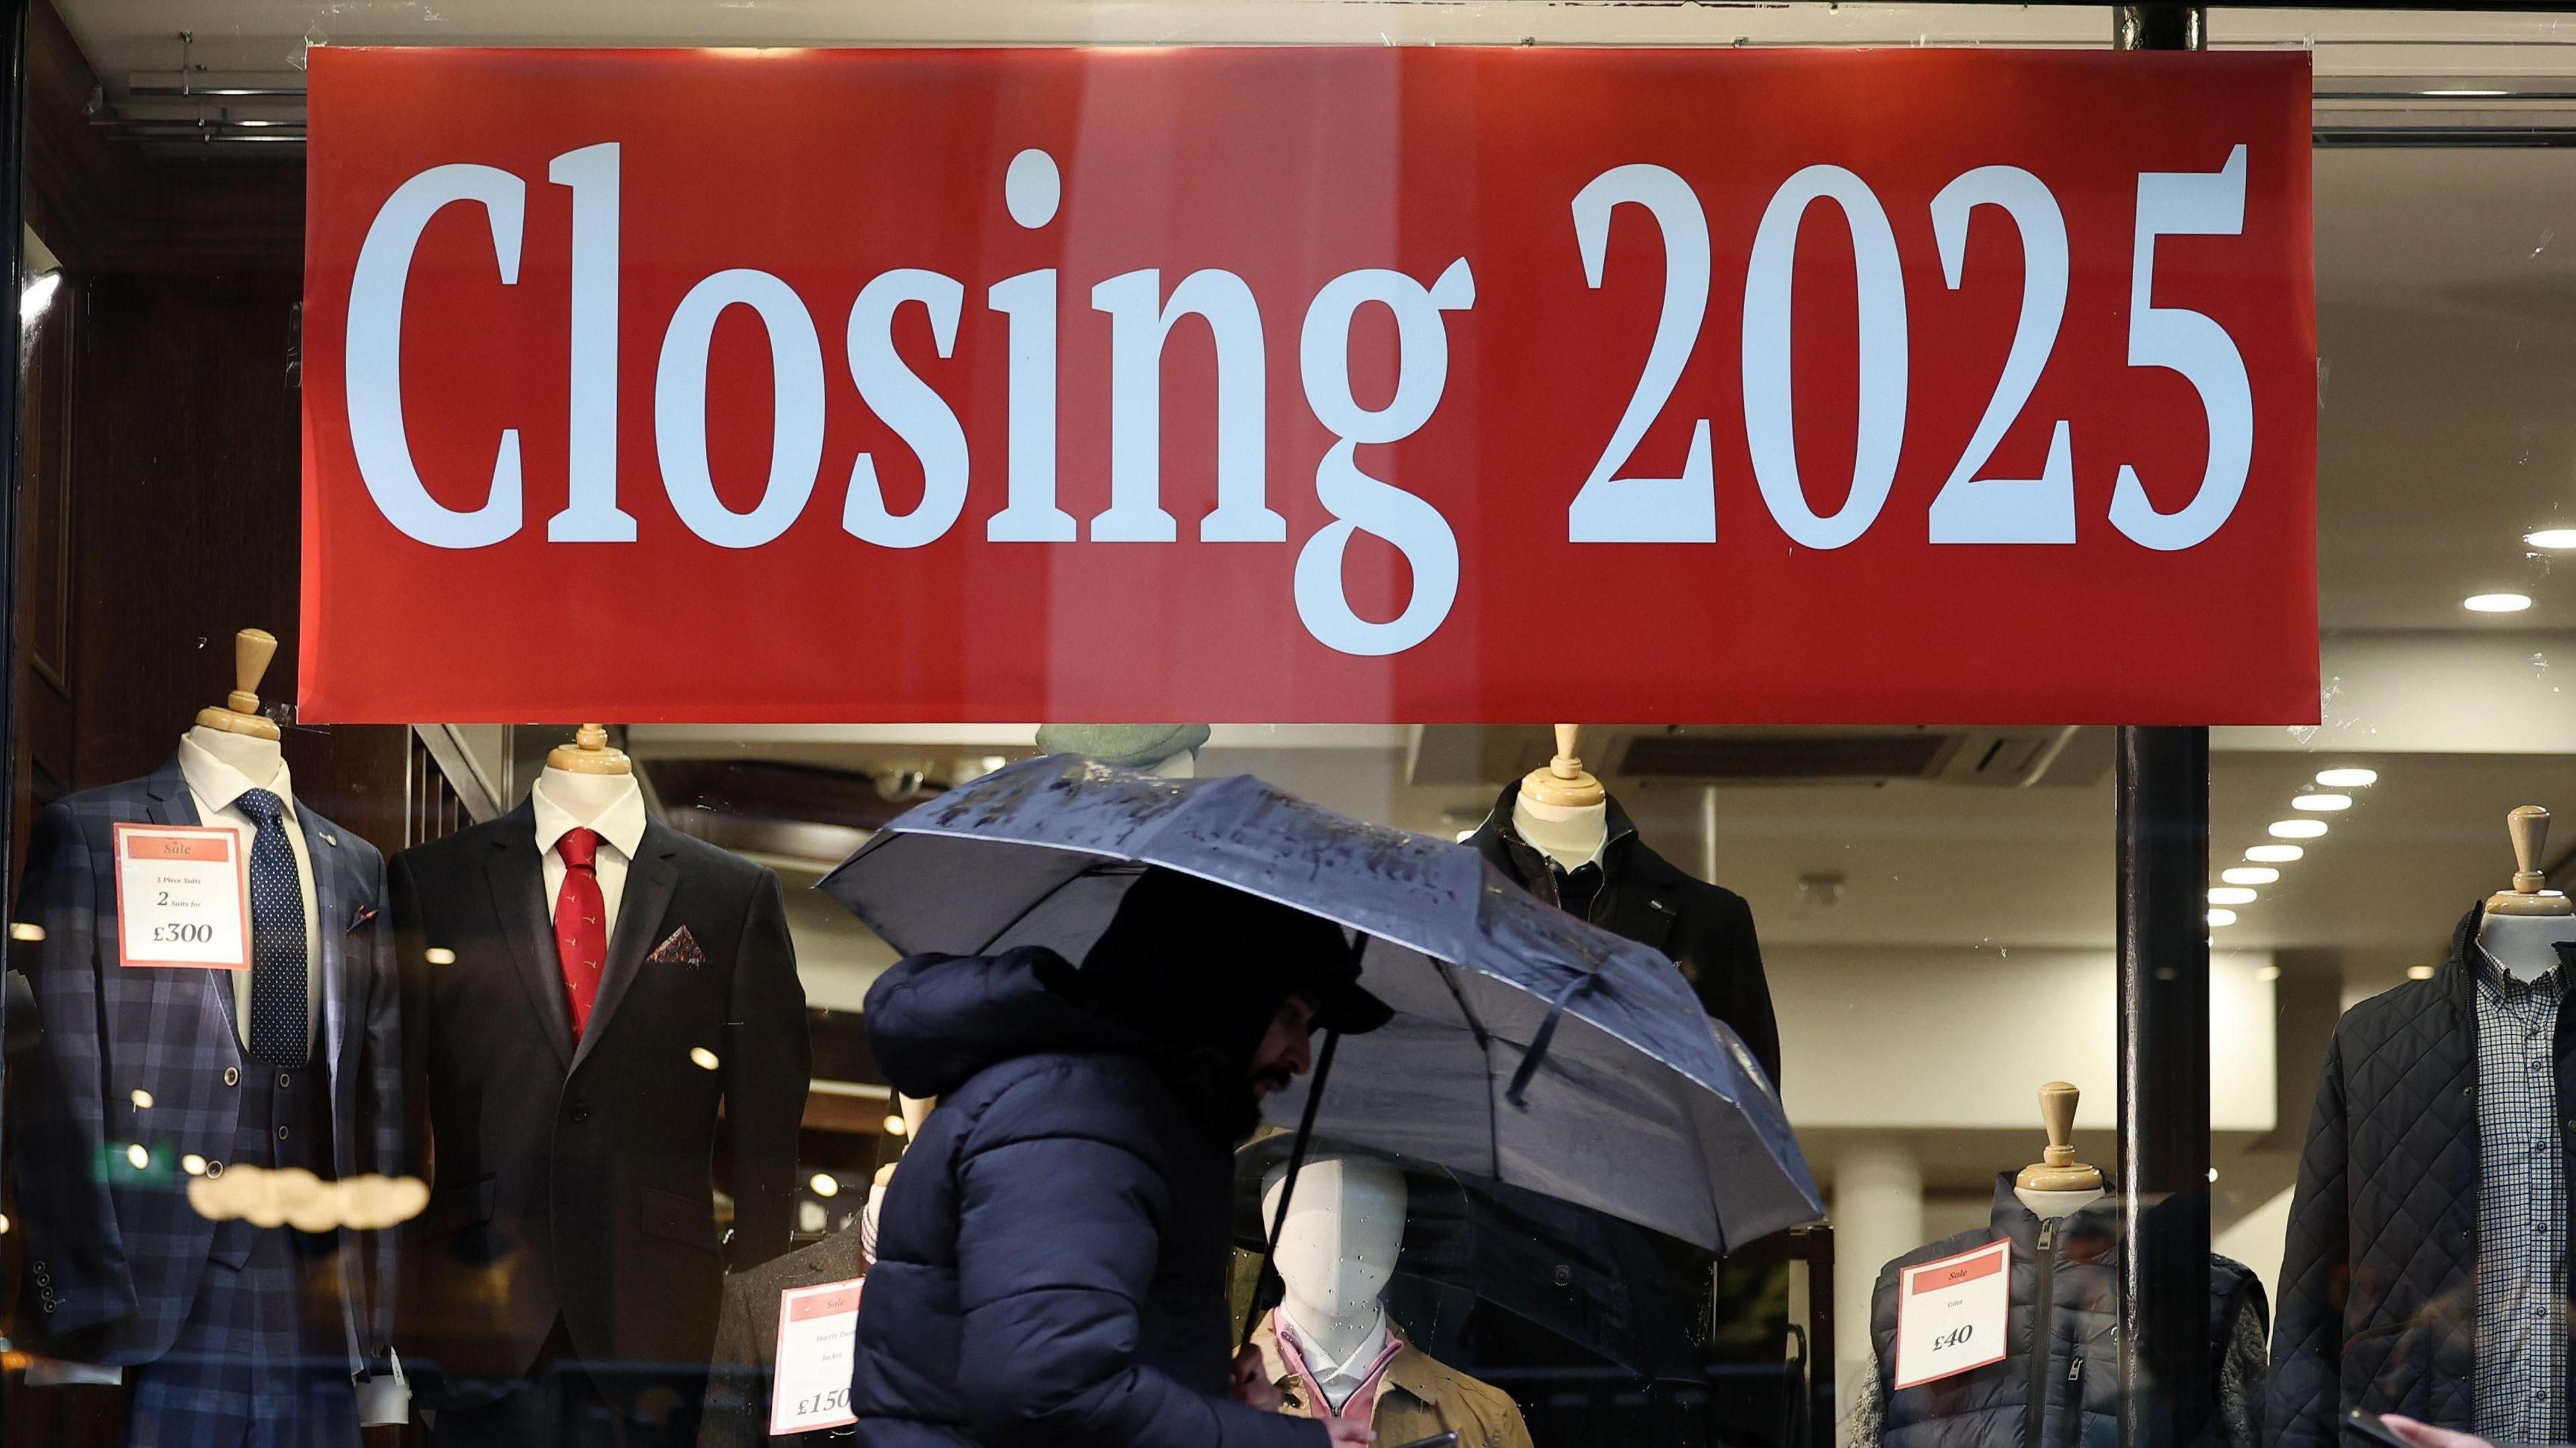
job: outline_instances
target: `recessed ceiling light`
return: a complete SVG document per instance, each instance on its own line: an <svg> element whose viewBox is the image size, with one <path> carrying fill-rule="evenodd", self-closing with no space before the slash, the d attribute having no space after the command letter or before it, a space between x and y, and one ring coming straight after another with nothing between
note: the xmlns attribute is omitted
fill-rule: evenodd
<svg viewBox="0 0 2576 1448"><path fill-rule="evenodd" d="M2365 788L2377 783L2378 773L2368 768L2342 767L2320 771L2315 777L2315 783L2322 787L2333 789Z"/></svg>
<svg viewBox="0 0 2576 1448"><path fill-rule="evenodd" d="M2349 809L2353 801L2349 795L2338 793L2313 793L2296 796L2292 802L2294 809L2312 812L2335 812Z"/></svg>
<svg viewBox="0 0 2576 1448"><path fill-rule="evenodd" d="M2294 840L2319 838L2328 833L2328 826L2325 821L2314 819L2290 819L2273 822L2268 828L2268 833L2276 838Z"/></svg>
<svg viewBox="0 0 2576 1448"><path fill-rule="evenodd" d="M817 1196L827 1198L836 1197L840 1190L840 1184L836 1176L828 1173L816 1173L809 1179L808 1187Z"/></svg>
<svg viewBox="0 0 2576 1448"><path fill-rule="evenodd" d="M2224 906L2246 905L2254 903L2258 897L2258 892L2251 888L2239 886L2219 886L2206 891L2209 904Z"/></svg>
<svg viewBox="0 0 2576 1448"><path fill-rule="evenodd" d="M2304 848L2287 843L2250 846L2245 852L2244 858L2250 861L2271 864L2293 863L2304 857Z"/></svg>
<svg viewBox="0 0 2576 1448"><path fill-rule="evenodd" d="M2565 550L2576 549L2576 528L2550 528L2527 533L2524 537L2525 543L2531 547L2546 550Z"/></svg>
<svg viewBox="0 0 2576 1448"><path fill-rule="evenodd" d="M2492 593L2470 596L2463 601L2463 607L2471 611L2486 613L2512 613L2527 610L2532 606L2532 600L2526 595L2514 593Z"/></svg>
<svg viewBox="0 0 2576 1448"><path fill-rule="evenodd" d="M2228 885L2253 886L2270 884L2279 881L2280 871L2269 867L2235 867L2222 871L2221 877Z"/></svg>
<svg viewBox="0 0 2576 1448"><path fill-rule="evenodd" d="M2232 909L2214 908L2207 912L2207 923L2210 927L2217 928L2233 925L2238 917Z"/></svg>
<svg viewBox="0 0 2576 1448"><path fill-rule="evenodd" d="M2429 980L2435 975L2435 968L2430 965L2416 965L2408 968L2407 973L2408 978L2412 980Z"/></svg>

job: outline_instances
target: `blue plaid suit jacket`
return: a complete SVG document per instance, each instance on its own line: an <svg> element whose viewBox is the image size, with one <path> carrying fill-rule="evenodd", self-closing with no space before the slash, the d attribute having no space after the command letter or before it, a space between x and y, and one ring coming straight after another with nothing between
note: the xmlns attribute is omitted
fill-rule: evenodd
<svg viewBox="0 0 2576 1448"><path fill-rule="evenodd" d="M146 778L73 794L43 810L34 831L19 917L44 928L42 942L12 942L9 963L31 977L44 1033L12 1088L18 1118L10 1142L28 1276L22 1295L45 1341L67 1359L121 1366L155 1361L167 1351L194 1303L216 1227L189 1206L180 1159L190 1152L218 1162L233 1153L243 1077L231 978L220 970L120 967L112 825L117 823L200 824L176 758ZM338 1175L403 1170L399 1003L381 852L298 802L298 815L314 871L323 961L322 1044L329 1072ZM398 1233L343 1231L339 1258L353 1372L377 1362L390 1336ZM145 1165L133 1164L133 1145L145 1148Z"/></svg>

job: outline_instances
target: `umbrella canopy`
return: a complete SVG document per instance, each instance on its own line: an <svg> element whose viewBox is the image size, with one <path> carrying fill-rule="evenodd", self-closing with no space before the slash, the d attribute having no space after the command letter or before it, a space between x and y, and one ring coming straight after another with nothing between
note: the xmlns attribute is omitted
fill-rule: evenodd
<svg viewBox="0 0 2576 1448"><path fill-rule="evenodd" d="M1467 848L1335 814L1246 775L1186 781L1143 775L1068 755L1018 763L927 802L889 824L819 885L901 951L972 955L1043 944L1078 962L1146 865L1187 872L1331 920L1367 936L1361 985L1397 1012L1390 1026L1341 1041L1334 1083L1312 1113L1318 1133L1539 1192L1717 1249L1823 1216L1812 1179L1767 1078L1734 1034L1706 1017L1676 967L1655 951L1591 927L1526 895ZM1274 1123L1298 1124L1307 1106L1305 1083L1266 1102ZM1223 941L1209 941L1208 968L1222 968Z"/></svg>

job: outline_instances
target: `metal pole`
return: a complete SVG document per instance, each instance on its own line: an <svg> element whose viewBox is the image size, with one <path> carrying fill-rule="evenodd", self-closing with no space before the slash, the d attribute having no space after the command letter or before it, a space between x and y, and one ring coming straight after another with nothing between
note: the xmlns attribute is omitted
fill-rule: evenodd
<svg viewBox="0 0 2576 1448"><path fill-rule="evenodd" d="M13 368L10 385L0 389L0 485L0 641L6 641L6 660L0 664L0 776L15 768L18 725L15 710L18 605L17 542L23 481L20 464L21 402L26 357L18 299L24 289L24 222L27 0L0 0L0 25L5 25L6 57L0 57L0 271L12 280L4 327ZM7 858L9 842L14 838L14 780L0 777L0 921L14 920L16 873ZM12 966L6 945L0 945L0 967ZM0 1004L0 1029L5 1029L5 1004Z"/></svg>
<svg viewBox="0 0 2576 1448"><path fill-rule="evenodd" d="M2180 1448L2207 1422L2214 1396L2209 1349L2209 957L2205 893L2208 874L2208 734L2205 728L2120 728L2116 772L2120 1218L2119 1430L2122 1448ZM2206 47L2205 13L2198 4L2152 3L2114 7L2114 45L2120 50L2200 50Z"/></svg>
<svg viewBox="0 0 2576 1448"><path fill-rule="evenodd" d="M2209 1161L2209 963L2205 895L2208 853L2207 730L2199 728L2121 728L2116 769L2119 974L2120 1333L2121 1441L2124 1448L2177 1448L2206 1420L2213 1394L2208 1357Z"/></svg>

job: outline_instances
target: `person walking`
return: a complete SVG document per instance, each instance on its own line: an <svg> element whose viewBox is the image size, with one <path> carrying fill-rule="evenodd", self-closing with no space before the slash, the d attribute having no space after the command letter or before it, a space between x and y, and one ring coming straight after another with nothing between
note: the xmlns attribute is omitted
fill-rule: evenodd
<svg viewBox="0 0 2576 1448"><path fill-rule="evenodd" d="M1234 1149L1259 1125L1261 1100L1310 1070L1313 1029L1359 1034L1385 1024L1391 1012L1358 985L1359 964L1339 925L1178 872L1148 869L1078 968L1051 950L1024 947L989 957L914 956L872 986L864 1005L875 1059L898 1093L940 1099L889 1188L858 1328L850 1402L869 1448L1361 1448L1373 1440L1364 1424L1338 1427L1281 1415L1256 1351L1235 1354L1226 1294Z"/></svg>

